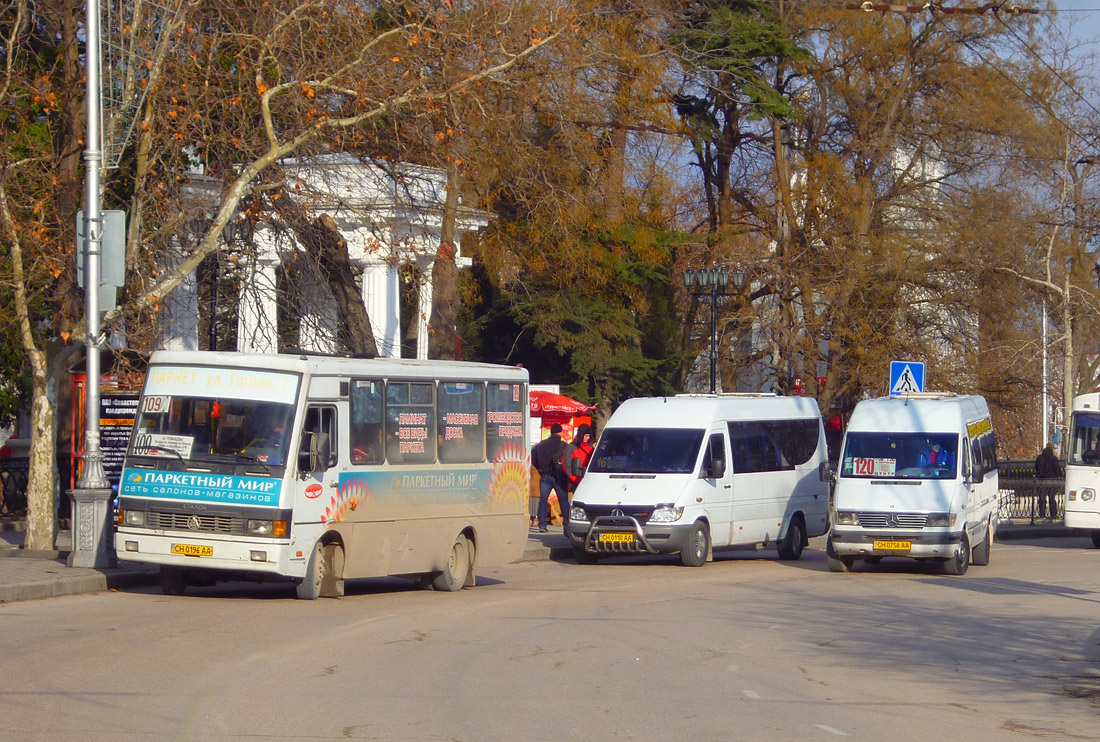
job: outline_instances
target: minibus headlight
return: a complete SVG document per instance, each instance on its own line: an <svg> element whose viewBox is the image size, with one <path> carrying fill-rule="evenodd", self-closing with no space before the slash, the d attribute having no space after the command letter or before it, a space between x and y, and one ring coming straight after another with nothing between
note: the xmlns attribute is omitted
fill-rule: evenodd
<svg viewBox="0 0 1100 742"><path fill-rule="evenodd" d="M952 527L956 524L957 517L955 513L930 513L927 517L925 527Z"/></svg>
<svg viewBox="0 0 1100 742"><path fill-rule="evenodd" d="M857 513L853 511L836 511L836 525L855 526L859 526L860 524Z"/></svg>
<svg viewBox="0 0 1100 742"><path fill-rule="evenodd" d="M1080 499L1085 502L1092 501L1095 497L1095 491L1091 488L1083 488L1080 492Z"/></svg>
<svg viewBox="0 0 1100 742"><path fill-rule="evenodd" d="M137 526L146 526L145 511L133 510L125 510L123 514L124 516L123 521L126 525Z"/></svg>
<svg viewBox="0 0 1100 742"><path fill-rule="evenodd" d="M671 523L679 520L683 513L684 507L662 506L658 506L653 512L649 518L647 523Z"/></svg>
<svg viewBox="0 0 1100 742"><path fill-rule="evenodd" d="M250 520L248 522L248 533L251 535L255 535L268 536L273 535L274 524L273 521L263 520Z"/></svg>
<svg viewBox="0 0 1100 742"><path fill-rule="evenodd" d="M589 522L586 511L583 506L576 503L573 503L570 509L570 520L574 522Z"/></svg>

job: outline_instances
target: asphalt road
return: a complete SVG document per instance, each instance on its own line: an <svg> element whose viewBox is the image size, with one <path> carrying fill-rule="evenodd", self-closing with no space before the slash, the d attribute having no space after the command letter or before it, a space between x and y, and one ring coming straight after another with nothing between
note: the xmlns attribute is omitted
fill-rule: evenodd
<svg viewBox="0 0 1100 742"><path fill-rule="evenodd" d="M152 588L0 605L0 740L32 740L490 740L949 740L1100 739L1100 551L1081 538L995 544L991 566L946 578L929 565L890 560L846 576L827 572L822 551L810 548L798 563L780 562L773 551L733 551L700 569L680 567L675 559L619 559L590 566L552 562L521 563L485 572L476 588L450 594L415 589L401 580L357 581L342 600L296 601L291 586L236 584L166 598Z"/></svg>

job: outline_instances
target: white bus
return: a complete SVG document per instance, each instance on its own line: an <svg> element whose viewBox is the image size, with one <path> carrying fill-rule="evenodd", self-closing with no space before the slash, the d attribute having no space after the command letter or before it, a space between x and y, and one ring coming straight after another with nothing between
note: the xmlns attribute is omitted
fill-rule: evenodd
<svg viewBox="0 0 1100 742"><path fill-rule="evenodd" d="M342 595L344 579L396 575L427 580L439 591L474 586L474 569L517 561L526 545L529 471L527 370L466 362L363 359L313 354L287 355L158 351L152 356L120 482L115 546L119 560L160 565L163 592L180 595L188 585L208 585L219 579L292 580L301 599Z"/></svg>
<svg viewBox="0 0 1100 742"><path fill-rule="evenodd" d="M1100 549L1100 391L1074 397L1070 422L1069 446L1066 457L1064 521L1066 526L1091 530L1093 545Z"/></svg>
<svg viewBox="0 0 1100 742"><path fill-rule="evenodd" d="M571 504L568 533L578 561L589 564L604 556L646 553L679 554L684 566L702 566L713 558L714 548L754 544L775 545L781 559L798 560L808 539L826 533L828 520L827 452L818 403L811 398L753 394L721 394L629 399L616 409L603 432Z"/></svg>
<svg viewBox="0 0 1100 742"><path fill-rule="evenodd" d="M946 574L963 575L970 565L988 566L997 522L999 482L996 458L996 440L987 403L981 396L944 393L924 393L859 401L846 428L834 498L834 519L827 543L827 565L833 572L849 572L857 560L875 563L888 556L941 562Z"/></svg>

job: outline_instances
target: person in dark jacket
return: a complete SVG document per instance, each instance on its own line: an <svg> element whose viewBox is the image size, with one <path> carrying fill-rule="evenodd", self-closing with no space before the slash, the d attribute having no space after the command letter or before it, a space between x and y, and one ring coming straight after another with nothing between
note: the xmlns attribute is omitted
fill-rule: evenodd
<svg viewBox="0 0 1100 742"><path fill-rule="evenodd" d="M1035 464L1036 478L1042 480L1053 480L1060 479L1062 475L1059 461L1053 450L1052 445L1048 444L1036 459ZM1058 486L1049 481L1039 483L1038 498L1039 518L1046 518L1047 506L1049 502L1050 517L1052 520L1057 517L1057 510L1056 497Z"/></svg>
<svg viewBox="0 0 1100 742"><path fill-rule="evenodd" d="M539 532L548 532L549 496L552 491L556 491L559 502L563 508L567 507L568 497L560 478L562 474L562 457L565 445L561 437L562 427L556 423L551 426L550 436L534 446L532 450L532 464L540 476L540 496L537 513Z"/></svg>

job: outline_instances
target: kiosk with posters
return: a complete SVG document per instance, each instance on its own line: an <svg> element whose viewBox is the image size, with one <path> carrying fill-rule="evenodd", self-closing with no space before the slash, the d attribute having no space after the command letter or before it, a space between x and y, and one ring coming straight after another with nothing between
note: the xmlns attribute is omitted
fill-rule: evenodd
<svg viewBox="0 0 1100 742"><path fill-rule="evenodd" d="M530 424L531 428L529 438L532 445L550 436L550 427L556 423L562 426L561 438L567 443L572 442L574 430L581 424L591 425L591 413L597 409L597 405L588 405L561 394L557 385L538 386L530 385L529 392ZM539 476L532 467L530 498L530 511L532 515L536 512L539 496ZM550 524L561 525L560 509L555 494L551 494L550 511Z"/></svg>

